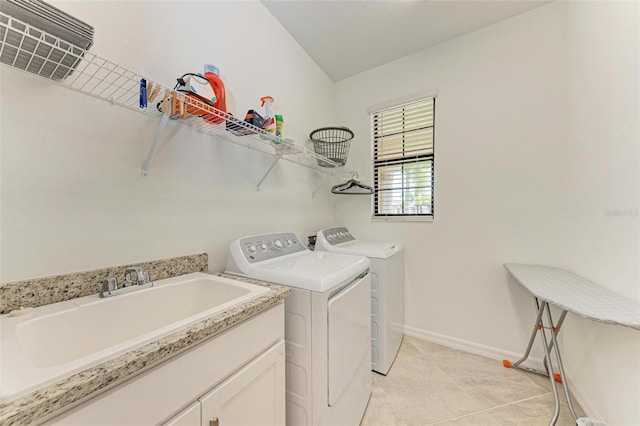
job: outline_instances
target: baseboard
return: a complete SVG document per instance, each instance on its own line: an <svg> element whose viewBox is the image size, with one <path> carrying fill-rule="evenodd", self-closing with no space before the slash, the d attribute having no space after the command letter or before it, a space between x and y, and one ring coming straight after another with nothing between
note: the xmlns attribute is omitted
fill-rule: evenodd
<svg viewBox="0 0 640 426"><path fill-rule="evenodd" d="M404 325L404 335L438 344L469 353L501 361L507 359L513 362L521 358L523 353L516 353L449 336ZM570 392L588 417L601 418L590 399L573 384L572 376L565 365L565 370L567 382ZM523 366L540 370L544 370L542 358L529 357L523 364Z"/></svg>
<svg viewBox="0 0 640 426"><path fill-rule="evenodd" d="M417 338L465 352L501 361L505 359L514 362L522 357L522 353L515 353L465 340L404 325L404 331L405 335ZM544 370L542 359L536 358L530 356L523 364L523 366L540 370Z"/></svg>

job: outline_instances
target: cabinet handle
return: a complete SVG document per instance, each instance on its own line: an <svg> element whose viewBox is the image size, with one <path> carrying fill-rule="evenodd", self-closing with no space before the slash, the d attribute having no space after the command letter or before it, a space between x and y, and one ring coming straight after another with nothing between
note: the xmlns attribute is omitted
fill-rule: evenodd
<svg viewBox="0 0 640 426"><path fill-rule="evenodd" d="M209 421L209 426L219 426L219 421L218 417L215 417L215 418Z"/></svg>

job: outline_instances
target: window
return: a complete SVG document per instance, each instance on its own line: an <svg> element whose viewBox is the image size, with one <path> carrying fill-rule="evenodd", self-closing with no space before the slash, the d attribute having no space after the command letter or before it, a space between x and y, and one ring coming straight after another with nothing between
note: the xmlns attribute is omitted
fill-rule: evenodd
<svg viewBox="0 0 640 426"><path fill-rule="evenodd" d="M382 218L433 217L434 209L434 123L435 95L431 94L410 101L370 109L372 118L374 192L373 203L373 218Z"/></svg>

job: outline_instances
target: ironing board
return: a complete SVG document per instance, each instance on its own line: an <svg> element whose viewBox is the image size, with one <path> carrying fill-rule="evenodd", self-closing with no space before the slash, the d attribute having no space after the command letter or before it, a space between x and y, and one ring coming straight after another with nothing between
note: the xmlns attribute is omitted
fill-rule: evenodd
<svg viewBox="0 0 640 426"><path fill-rule="evenodd" d="M536 304L537 316L529 342L523 357L514 363L504 360L503 365L509 368L515 367L549 376L556 406L549 426L555 425L558 419L560 406L558 393L553 379L562 383L568 407L574 420L578 420L570 399L565 377L564 369L556 337L568 312L602 323L625 326L640 330L640 304L628 299L577 275L561 269L545 266L506 263L505 267L515 279L533 295ZM544 365L546 372L526 367L521 365L528 357L538 331L540 332L544 349ZM549 306L550 304L559 307L562 311L555 325ZM553 374L551 355L554 348L560 374ZM551 341L547 339L547 331L550 331ZM546 316L546 325L543 316Z"/></svg>

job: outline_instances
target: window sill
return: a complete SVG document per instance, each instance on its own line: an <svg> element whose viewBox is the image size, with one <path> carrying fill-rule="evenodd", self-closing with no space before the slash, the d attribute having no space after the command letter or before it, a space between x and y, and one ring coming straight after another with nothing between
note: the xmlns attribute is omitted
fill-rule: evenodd
<svg viewBox="0 0 640 426"><path fill-rule="evenodd" d="M434 216L390 216L388 217L371 217L372 222L434 222Z"/></svg>

